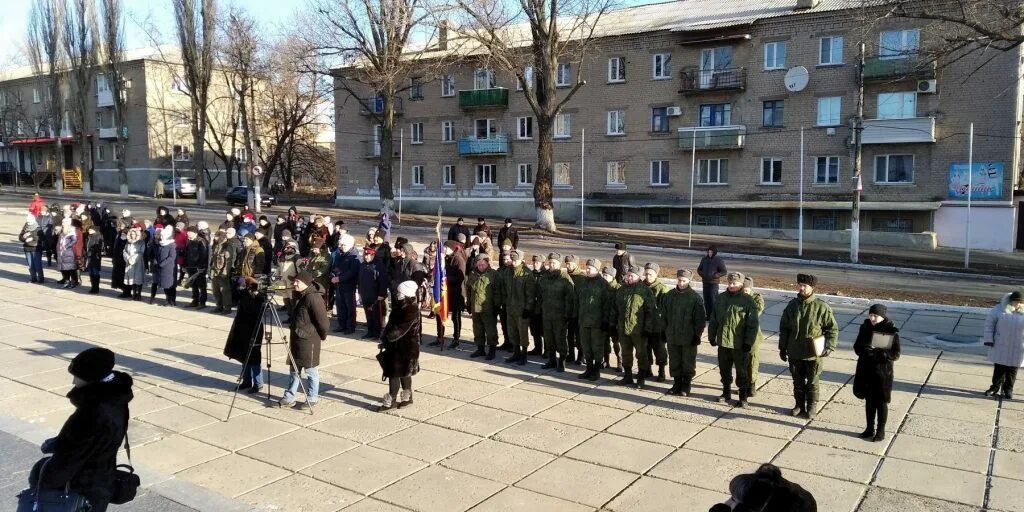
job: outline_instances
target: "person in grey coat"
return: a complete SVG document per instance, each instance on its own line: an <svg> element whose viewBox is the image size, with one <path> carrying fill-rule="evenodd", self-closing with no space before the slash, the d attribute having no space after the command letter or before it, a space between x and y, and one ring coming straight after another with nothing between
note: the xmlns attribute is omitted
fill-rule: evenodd
<svg viewBox="0 0 1024 512"><path fill-rule="evenodd" d="M163 289L167 306L176 306L176 279L177 275L176 260L177 254L174 237L174 231L172 227L166 225L159 233L159 240L156 248L154 262L154 283Z"/></svg>
<svg viewBox="0 0 1024 512"><path fill-rule="evenodd" d="M125 286L130 288L133 300L137 301L141 300L142 287L145 279L145 259L146 245L143 239L141 226L135 225L128 231L126 241L123 252L125 263L125 269L124 282Z"/></svg>
<svg viewBox="0 0 1024 512"><path fill-rule="evenodd" d="M988 357L994 366L991 387L985 392L986 396L1001 394L1005 400L1011 400L1018 369L1024 366L1024 294L1018 290L1004 296L1000 303L991 310L986 320L983 338L984 345L989 347Z"/></svg>

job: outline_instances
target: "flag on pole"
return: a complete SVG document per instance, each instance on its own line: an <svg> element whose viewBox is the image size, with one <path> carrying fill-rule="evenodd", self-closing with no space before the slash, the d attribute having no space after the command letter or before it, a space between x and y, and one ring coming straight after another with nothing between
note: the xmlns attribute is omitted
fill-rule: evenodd
<svg viewBox="0 0 1024 512"><path fill-rule="evenodd" d="M434 304L433 309L435 314L443 321L448 315L448 298L446 273L444 263L444 246L440 236L441 224L441 209L439 206L438 215L438 219L435 231L437 243L437 247L435 251L433 291Z"/></svg>

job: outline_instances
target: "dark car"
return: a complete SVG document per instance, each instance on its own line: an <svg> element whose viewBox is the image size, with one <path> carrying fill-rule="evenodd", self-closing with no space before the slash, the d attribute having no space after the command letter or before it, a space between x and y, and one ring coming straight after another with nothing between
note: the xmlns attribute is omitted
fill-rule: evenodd
<svg viewBox="0 0 1024 512"><path fill-rule="evenodd" d="M248 188L243 186L239 186L231 188L225 195L225 200L230 205L243 205L247 204L248 196ZM276 206L276 198L270 194L261 194L261 206Z"/></svg>

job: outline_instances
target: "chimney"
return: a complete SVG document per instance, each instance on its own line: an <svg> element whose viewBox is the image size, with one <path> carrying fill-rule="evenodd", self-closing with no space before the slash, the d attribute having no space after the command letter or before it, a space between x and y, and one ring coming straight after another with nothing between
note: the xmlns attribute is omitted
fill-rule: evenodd
<svg viewBox="0 0 1024 512"><path fill-rule="evenodd" d="M447 20L441 20L438 25L438 42L437 44L438 50L444 51L448 50L448 35L449 25Z"/></svg>
<svg viewBox="0 0 1024 512"><path fill-rule="evenodd" d="M811 9L816 7L820 4L820 0L797 0L796 9L799 10Z"/></svg>

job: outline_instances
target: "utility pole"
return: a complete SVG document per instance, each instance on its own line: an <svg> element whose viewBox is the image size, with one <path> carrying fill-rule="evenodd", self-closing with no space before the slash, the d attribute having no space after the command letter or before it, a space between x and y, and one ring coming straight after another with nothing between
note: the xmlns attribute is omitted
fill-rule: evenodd
<svg viewBox="0 0 1024 512"><path fill-rule="evenodd" d="M854 143L853 170L853 184L854 188L851 212L851 231L850 262L859 263L859 242L861 199L862 183L861 179L862 169L862 139L864 108L864 78L865 56L865 42L860 42L859 47L859 54L857 72L858 87L857 108L853 131Z"/></svg>

